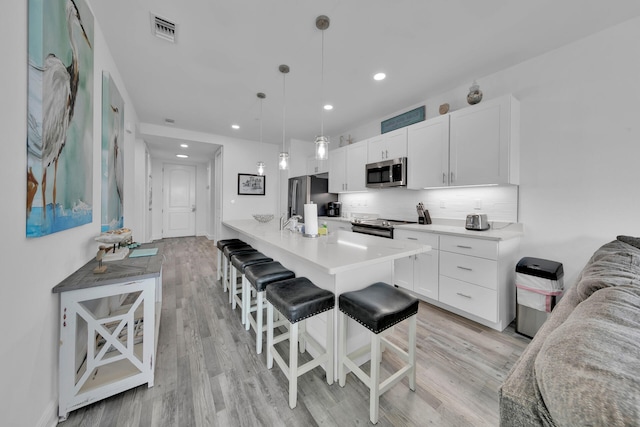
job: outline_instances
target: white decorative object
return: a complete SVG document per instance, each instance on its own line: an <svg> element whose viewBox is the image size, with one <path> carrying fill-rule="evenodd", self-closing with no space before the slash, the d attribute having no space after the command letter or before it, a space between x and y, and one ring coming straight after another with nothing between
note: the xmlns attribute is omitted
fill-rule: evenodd
<svg viewBox="0 0 640 427"><path fill-rule="evenodd" d="M272 214L253 214L254 219L261 223L267 223L271 221L274 217L274 215Z"/></svg>
<svg viewBox="0 0 640 427"><path fill-rule="evenodd" d="M304 204L305 229L304 236L307 237L316 237L318 234L318 227L317 208L316 204L310 203L312 204Z"/></svg>

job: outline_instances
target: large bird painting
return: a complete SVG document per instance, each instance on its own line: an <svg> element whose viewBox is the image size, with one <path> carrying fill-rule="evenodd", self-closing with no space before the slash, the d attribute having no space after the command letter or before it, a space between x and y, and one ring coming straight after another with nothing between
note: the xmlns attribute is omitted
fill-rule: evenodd
<svg viewBox="0 0 640 427"><path fill-rule="evenodd" d="M93 40L94 18L84 0L30 0L28 4L29 10L29 50L27 163L27 198L26 203L27 237L38 237L91 222L93 197Z"/></svg>
<svg viewBox="0 0 640 427"><path fill-rule="evenodd" d="M123 211L124 143L123 135L124 127L124 102L113 80L107 72L103 72L102 83L102 185L101 228L102 232L123 228Z"/></svg>

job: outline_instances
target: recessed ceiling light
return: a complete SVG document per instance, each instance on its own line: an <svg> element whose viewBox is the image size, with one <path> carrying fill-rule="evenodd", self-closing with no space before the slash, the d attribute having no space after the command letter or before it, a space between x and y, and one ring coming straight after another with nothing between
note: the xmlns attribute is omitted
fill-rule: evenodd
<svg viewBox="0 0 640 427"><path fill-rule="evenodd" d="M235 124L234 123L231 127L236 130L237 130L241 127L239 125Z"/></svg>
<svg viewBox="0 0 640 427"><path fill-rule="evenodd" d="M188 148L188 144L184 143L183 143L179 145L181 146L180 147L184 148Z"/></svg>
<svg viewBox="0 0 640 427"><path fill-rule="evenodd" d="M379 81L384 80L386 78L386 74L381 72L379 73L378 73L373 76L374 80Z"/></svg>
<svg viewBox="0 0 640 427"><path fill-rule="evenodd" d="M327 110L332 110L333 108L333 106L329 104L328 104L324 106L324 109Z"/></svg>
<svg viewBox="0 0 640 427"><path fill-rule="evenodd" d="M183 154L177 154L176 157L181 158L187 158L190 156Z"/></svg>

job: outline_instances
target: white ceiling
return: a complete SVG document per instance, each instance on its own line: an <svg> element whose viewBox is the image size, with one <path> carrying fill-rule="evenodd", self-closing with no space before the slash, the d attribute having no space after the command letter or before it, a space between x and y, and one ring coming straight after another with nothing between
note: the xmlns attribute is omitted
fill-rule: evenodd
<svg viewBox="0 0 640 427"><path fill-rule="evenodd" d="M132 99L141 122L164 126L165 118L175 119L174 127L257 141L260 137L260 105L255 93L264 92L267 96L263 103L263 142L282 143L283 103L283 80L277 66L287 64L292 70L286 77L286 137L311 141L320 133L322 96L321 83L321 31L315 27L316 16L324 14L330 17L331 25L325 32L324 99L336 108L324 114L324 134L334 136L454 88L640 15L640 0L394 0L327 0L319 1L283 0L134 0L89 0L97 20ZM152 36L150 12L178 23L176 44ZM152 153L172 141L147 137L152 146ZM388 78L381 82L373 81L372 74L384 71ZM231 123L239 123L241 130L231 130Z"/></svg>

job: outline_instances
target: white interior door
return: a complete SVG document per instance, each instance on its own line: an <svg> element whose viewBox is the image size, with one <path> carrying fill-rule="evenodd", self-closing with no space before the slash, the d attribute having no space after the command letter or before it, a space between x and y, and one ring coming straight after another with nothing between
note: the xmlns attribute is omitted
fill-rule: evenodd
<svg viewBox="0 0 640 427"><path fill-rule="evenodd" d="M213 184L215 189L214 225L214 238L216 241L221 239L222 204L222 147L215 153L214 172L214 182Z"/></svg>
<svg viewBox="0 0 640 427"><path fill-rule="evenodd" d="M163 191L164 195L163 208L163 237L172 237L195 236L195 230L196 190L195 192L196 173L195 166L183 165L165 164L163 173L164 177L164 182Z"/></svg>

